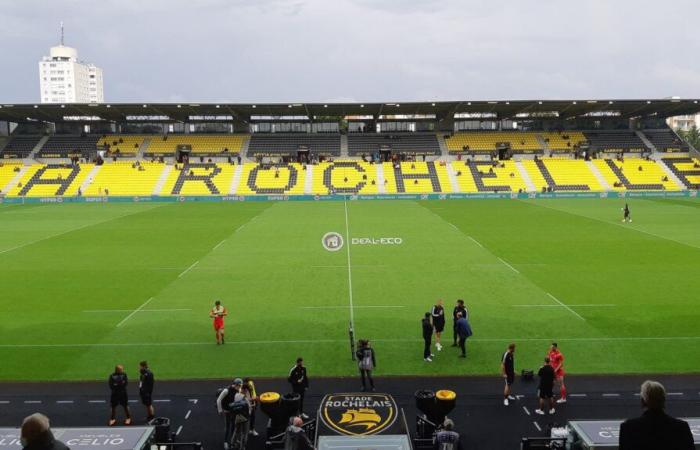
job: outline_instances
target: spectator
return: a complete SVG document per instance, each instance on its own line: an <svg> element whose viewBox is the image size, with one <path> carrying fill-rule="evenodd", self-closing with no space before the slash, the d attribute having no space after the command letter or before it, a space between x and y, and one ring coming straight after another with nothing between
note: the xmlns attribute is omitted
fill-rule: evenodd
<svg viewBox="0 0 700 450"><path fill-rule="evenodd" d="M148 364L146 360L140 362L139 394L142 404L146 407L147 415L147 421L149 422L155 417L153 404L152 403L152 396L154 385L154 376L148 367Z"/></svg>
<svg viewBox="0 0 700 450"><path fill-rule="evenodd" d="M23 450L68 450L68 447L63 443L55 439L50 429L50 423L48 417L39 413L34 413L23 420L21 428L21 434L20 439Z"/></svg>
<svg viewBox="0 0 700 450"><path fill-rule="evenodd" d="M284 450L314 450L313 446L309 438L303 428L303 421L301 417L293 417L290 426L285 430L284 445Z"/></svg>
<svg viewBox="0 0 700 450"><path fill-rule="evenodd" d="M374 391L374 383L372 377L372 372L376 365L375 354L373 348L371 348L369 340L359 340L360 347L357 351L356 354L358 361L358 367L361 375L362 385L362 390L363 392L367 390L367 381L368 379L371 391Z"/></svg>
<svg viewBox="0 0 700 450"><path fill-rule="evenodd" d="M457 332L459 339L459 346L461 350L461 355L459 356L466 359L466 339L472 335L472 331L467 319L461 316L460 312L457 322Z"/></svg>
<svg viewBox="0 0 700 450"><path fill-rule="evenodd" d="M309 385L306 367L303 364L303 358L299 357L296 361L296 365L291 368L288 378L288 381L291 385L294 392L300 395L299 411L302 418L307 419L308 417L303 411L303 407L305 391L308 389Z"/></svg>
<svg viewBox="0 0 700 450"><path fill-rule="evenodd" d="M438 351L442 351L441 338L441 334L444 329L445 323L444 304L442 299L438 299L437 303L432 307L431 312L432 322L435 332L435 346Z"/></svg>
<svg viewBox="0 0 700 450"><path fill-rule="evenodd" d="M514 381L515 376L514 363L514 358L515 344L511 342L502 357L501 368L501 373L505 383L503 395L504 395L504 399L503 404L507 407L510 401L517 399L511 395L511 387Z"/></svg>
<svg viewBox="0 0 700 450"><path fill-rule="evenodd" d="M452 420L446 417L443 424L443 429L437 432L433 438L434 450L462 450L462 447L459 434L453 430L454 424Z"/></svg>
<svg viewBox="0 0 700 450"><path fill-rule="evenodd" d="M622 423L620 428L619 445L619 450L691 450L695 448L694 440L687 422L671 417L664 412L666 392L662 384L648 380L642 384L640 393L642 406L645 410L641 417L629 419Z"/></svg>
<svg viewBox="0 0 700 450"><path fill-rule="evenodd" d="M108 382L111 393L110 401L111 409L111 414L109 422L109 426L114 426L116 423L116 410L117 406L122 406L124 410L126 417L124 424L129 426L131 423L131 415L128 406L128 395L127 393L128 377L124 370L122 365L116 365L114 373L110 375Z"/></svg>
<svg viewBox="0 0 700 450"><path fill-rule="evenodd" d="M247 394L250 404L250 430L249 434L255 436L259 436L255 428L255 413L256 411L258 398L257 395L254 382L251 378L248 377L243 379L243 387Z"/></svg>
<svg viewBox="0 0 700 450"><path fill-rule="evenodd" d="M424 350L423 355L424 361L428 362L432 362L432 357L434 357L430 350L433 331L433 328L430 319L431 315L430 312L426 312L421 322L422 324L422 334L424 341Z"/></svg>
<svg viewBox="0 0 700 450"><path fill-rule="evenodd" d="M453 347L457 346L458 333L457 332L457 326L458 314L461 313L464 318L468 320L469 318L467 310L462 299L458 299L456 305L453 310Z"/></svg>
<svg viewBox="0 0 700 450"><path fill-rule="evenodd" d="M230 386L221 390L216 402L218 414L224 416L225 424L224 447L228 448L230 444L234 430L235 425L234 421L235 417L231 412L231 407L235 400L235 395L240 392L243 381L239 378L236 378Z"/></svg>
<svg viewBox="0 0 700 450"><path fill-rule="evenodd" d="M555 376L555 370L552 366L549 357L544 357L544 365L538 370L539 384L538 388L539 398L539 408L534 411L540 415L544 415L544 405L546 399L549 403L549 414L555 414L553 395L553 388Z"/></svg>
<svg viewBox="0 0 700 450"><path fill-rule="evenodd" d="M236 393L234 396L234 401L231 405L230 414L232 417L234 425L234 429L230 444L232 449L239 450L245 450L250 429L250 411L251 405L249 399L249 393L244 385L241 385L241 392Z"/></svg>

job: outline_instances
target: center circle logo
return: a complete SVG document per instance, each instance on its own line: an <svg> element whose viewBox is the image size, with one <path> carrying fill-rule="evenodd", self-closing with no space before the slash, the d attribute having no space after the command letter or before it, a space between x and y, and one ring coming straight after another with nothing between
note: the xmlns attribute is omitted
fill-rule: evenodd
<svg viewBox="0 0 700 450"><path fill-rule="evenodd" d="M322 244L324 248L328 251L332 251L332 252L340 250L343 246L344 242L342 235L336 232L327 232L322 238Z"/></svg>

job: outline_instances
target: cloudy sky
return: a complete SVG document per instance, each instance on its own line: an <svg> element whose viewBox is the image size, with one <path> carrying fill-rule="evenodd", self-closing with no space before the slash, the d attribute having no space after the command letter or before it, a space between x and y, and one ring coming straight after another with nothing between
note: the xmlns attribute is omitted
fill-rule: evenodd
<svg viewBox="0 0 700 450"><path fill-rule="evenodd" d="M385 101L482 99L660 98L674 96L700 98L700 0L681 0L399 0L0 0L0 37L5 46L0 58L1 102L35 102L39 99L38 62L59 39L59 22L65 21L67 45L77 47L81 58L103 68L105 75L105 99L111 102L198 102Z"/></svg>

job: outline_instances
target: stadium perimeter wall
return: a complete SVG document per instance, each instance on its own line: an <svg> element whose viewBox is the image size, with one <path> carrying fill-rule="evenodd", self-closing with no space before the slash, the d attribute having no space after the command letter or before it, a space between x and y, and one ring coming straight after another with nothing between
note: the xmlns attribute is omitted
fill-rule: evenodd
<svg viewBox="0 0 700 450"><path fill-rule="evenodd" d="M341 201L348 200L352 201L363 200L453 200L484 199L537 199L576 198L660 198L671 197L692 198L697 197L698 191L672 191L596 192L516 193L426 194L388 194L366 195L298 195L212 196L110 196L86 197L82 196L66 197L0 197L0 203L11 204L63 203L95 203L154 202L240 202L263 201Z"/></svg>

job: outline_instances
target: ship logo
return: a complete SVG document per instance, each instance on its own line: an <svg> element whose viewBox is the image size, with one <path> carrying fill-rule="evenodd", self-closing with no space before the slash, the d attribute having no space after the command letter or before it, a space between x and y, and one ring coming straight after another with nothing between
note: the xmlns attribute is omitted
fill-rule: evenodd
<svg viewBox="0 0 700 450"><path fill-rule="evenodd" d="M343 413L341 419L337 424L342 424L346 427L364 427L364 431L370 430L381 423L381 418L374 409L368 408L361 408L357 409L349 409Z"/></svg>
<svg viewBox="0 0 700 450"><path fill-rule="evenodd" d="M333 431L339 434L351 436L361 436L379 434L392 427L396 420L398 413L398 408L393 398L387 394L365 393L359 394L350 393L346 394L327 394L322 401L319 413L323 427L329 431Z"/></svg>

